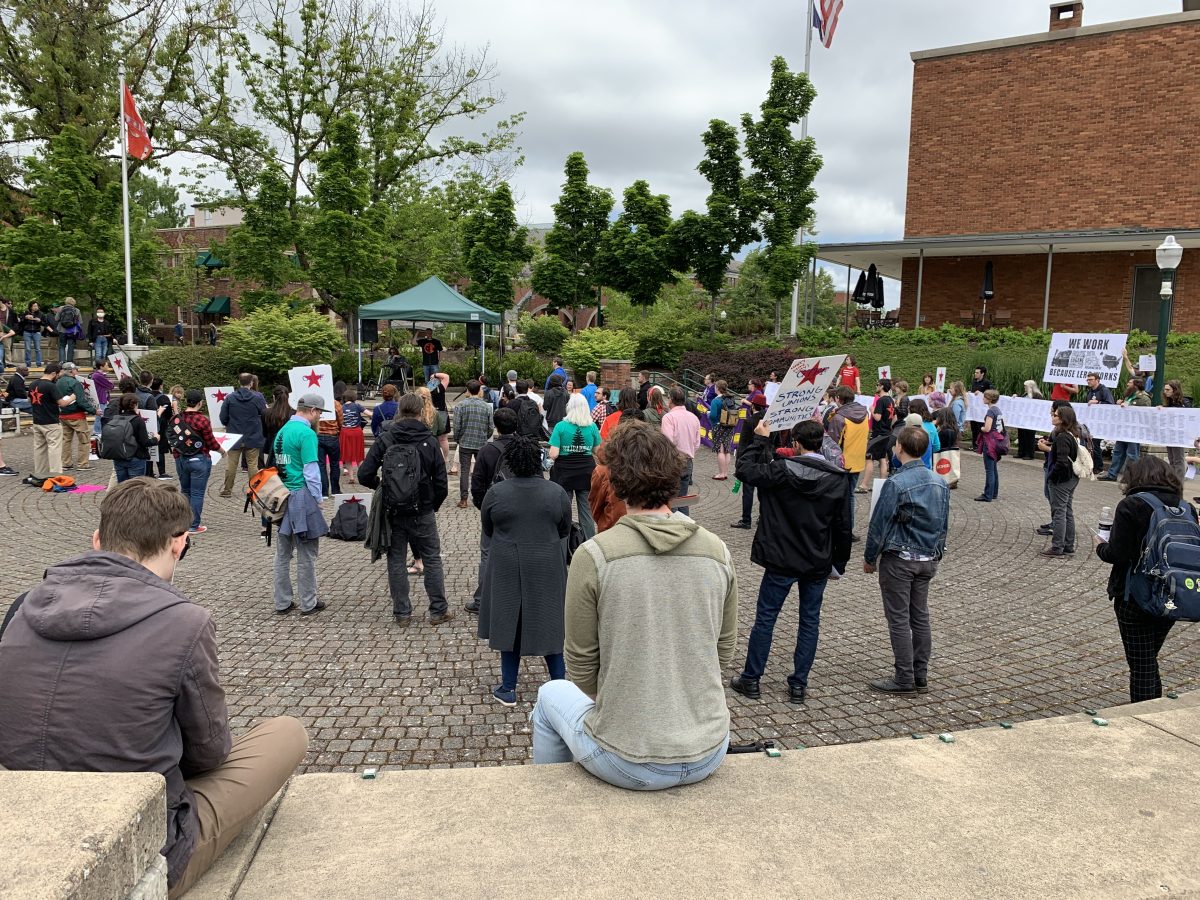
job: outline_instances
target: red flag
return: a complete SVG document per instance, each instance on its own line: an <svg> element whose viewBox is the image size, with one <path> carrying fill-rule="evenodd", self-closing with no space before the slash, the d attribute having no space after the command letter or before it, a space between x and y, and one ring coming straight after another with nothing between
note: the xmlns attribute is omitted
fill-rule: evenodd
<svg viewBox="0 0 1200 900"><path fill-rule="evenodd" d="M150 156L152 149L150 138L144 122L138 112L135 100L127 84L124 88L123 110L126 132L126 144L129 155L140 160L145 160Z"/></svg>

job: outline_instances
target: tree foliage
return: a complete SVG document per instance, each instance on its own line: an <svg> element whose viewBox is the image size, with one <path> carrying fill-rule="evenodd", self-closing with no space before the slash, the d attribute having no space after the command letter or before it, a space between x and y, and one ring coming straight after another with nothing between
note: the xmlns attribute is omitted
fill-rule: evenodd
<svg viewBox="0 0 1200 900"><path fill-rule="evenodd" d="M533 289L549 301L551 310L597 305L602 280L597 265L597 255L609 225L608 217L613 207L613 197L609 190L588 184L589 171L582 152L573 152L567 158L565 165L566 178L560 198L554 205L555 223L545 237L545 253L538 259L533 271Z"/></svg>
<svg viewBox="0 0 1200 900"><path fill-rule="evenodd" d="M561 354L567 366L576 373L592 370L600 371L600 359L633 360L637 350L637 341L633 336L622 330L603 328L588 328L573 335L563 345Z"/></svg>
<svg viewBox="0 0 1200 900"><path fill-rule="evenodd" d="M546 315L535 317L525 314L519 318L519 329L524 338L524 344L533 352L546 355L558 353L571 334L555 315Z"/></svg>
<svg viewBox="0 0 1200 900"><path fill-rule="evenodd" d="M271 375L281 375L294 366L328 362L337 351L345 348L347 342L326 317L311 311L304 311L291 315L277 306L259 309L224 326L220 332L221 346L253 371Z"/></svg>
<svg viewBox="0 0 1200 900"><path fill-rule="evenodd" d="M472 280L467 293L471 300L490 310L502 313L513 306L513 281L532 256L526 229L517 225L513 196L507 183L501 183L489 196L486 207L467 218L463 228L463 243L467 272Z"/></svg>
<svg viewBox="0 0 1200 900"><path fill-rule="evenodd" d="M822 164L811 138L797 139L791 131L807 114L815 97L815 91L806 73L791 73L783 56L773 59L771 83L757 122L749 113L743 115L742 120L747 155L754 169L746 180L745 190L748 206L757 211L757 223L767 244L763 261L769 294L775 301L776 330L778 331L781 298L791 290L793 282L802 275L812 248L796 244L797 232L812 221L812 206L816 196L812 183Z"/></svg>
<svg viewBox="0 0 1200 900"><path fill-rule="evenodd" d="M677 263L669 234L671 226L670 199L666 194L653 195L646 180L638 180L625 190L623 197L623 210L601 240L598 266L604 282L626 293L632 302L645 308L653 305L663 285L674 281Z"/></svg>

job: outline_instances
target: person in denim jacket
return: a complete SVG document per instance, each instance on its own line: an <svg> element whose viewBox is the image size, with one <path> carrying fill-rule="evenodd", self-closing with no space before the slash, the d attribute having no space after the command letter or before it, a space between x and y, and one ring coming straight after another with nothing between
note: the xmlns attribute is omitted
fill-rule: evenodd
<svg viewBox="0 0 1200 900"><path fill-rule="evenodd" d="M896 450L901 466L884 484L871 518L864 555L864 573L873 574L878 566L883 603L895 659L895 676L870 683L871 689L890 694L909 695L928 692L927 669L932 646L928 607L929 586L945 549L949 510L949 493L945 481L925 467L922 460L930 439L922 428L907 426L898 433Z"/></svg>

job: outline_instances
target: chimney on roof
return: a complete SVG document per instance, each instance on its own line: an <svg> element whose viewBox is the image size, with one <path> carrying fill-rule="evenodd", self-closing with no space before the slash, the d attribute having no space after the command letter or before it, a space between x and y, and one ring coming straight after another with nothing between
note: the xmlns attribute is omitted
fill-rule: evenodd
<svg viewBox="0 0 1200 900"><path fill-rule="evenodd" d="M1068 2L1055 2L1050 4L1050 21L1049 28L1050 32L1081 27L1083 23L1083 17L1084 3L1080 0L1068 0Z"/></svg>

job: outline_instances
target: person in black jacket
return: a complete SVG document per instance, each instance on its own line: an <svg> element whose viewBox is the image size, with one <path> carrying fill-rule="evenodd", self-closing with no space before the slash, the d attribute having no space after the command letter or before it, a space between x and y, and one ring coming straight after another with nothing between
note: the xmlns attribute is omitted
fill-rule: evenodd
<svg viewBox="0 0 1200 900"><path fill-rule="evenodd" d="M546 424L549 430L553 431L555 425L565 417L569 394L564 388L564 378L560 375L554 374L549 377L549 386L543 398Z"/></svg>
<svg viewBox="0 0 1200 900"><path fill-rule="evenodd" d="M493 416L493 424L499 436L483 447L477 455L471 476L471 499L476 509L481 509L487 493L494 482L502 464L502 459L518 427L517 412L508 407L497 409ZM469 613L478 614L489 560L491 537L481 531L478 582L472 599L465 607Z"/></svg>
<svg viewBox="0 0 1200 900"><path fill-rule="evenodd" d="M133 478L145 475L150 467L149 448L157 443L158 437L149 433L144 420L138 413L138 401L135 393L123 393L117 398L118 408L117 418L126 417L130 418L137 449L134 456L129 459L113 459L116 480L118 484Z"/></svg>
<svg viewBox="0 0 1200 900"><path fill-rule="evenodd" d="M754 700L760 696L759 680L764 671L771 644L774 624L794 583L799 591L799 627L792 674L788 677L790 701L799 703L805 700L808 674L815 657L819 633L819 619L824 589L833 570L844 573L851 549L850 475L820 454L823 435L821 423L810 420L800 422L790 432L796 457L774 458L768 420L762 420L754 430L752 440L739 449L735 472L738 479L759 489L760 515L750 560L766 569L759 590L755 623L749 638L746 663L741 675L730 680L732 689Z"/></svg>
<svg viewBox="0 0 1200 900"><path fill-rule="evenodd" d="M1053 429L1049 436L1039 442L1039 448L1047 454L1046 473L1046 488L1051 510L1051 546L1038 554L1045 557L1056 558L1075 553L1076 535L1073 508L1073 495L1080 479L1074 474L1073 463L1078 458L1079 433L1075 411L1066 401L1055 401L1060 404L1052 409L1051 418Z"/></svg>
<svg viewBox="0 0 1200 900"><path fill-rule="evenodd" d="M406 559L409 544L424 563L424 584L429 600L430 623L436 625L454 618L445 598L443 564L435 515L448 496L448 481L445 462L436 439L421 419L425 403L417 394L407 394L398 402L398 419L380 433L358 470L359 482L371 489L379 488L388 450L397 445L408 444L416 446L421 466L418 509L416 513L389 507L386 491L376 491L374 503L384 503L391 534L387 555L387 571L395 621L399 626L409 626L412 612Z"/></svg>
<svg viewBox="0 0 1200 900"><path fill-rule="evenodd" d="M1165 459L1153 456L1143 456L1127 465L1122 477L1125 495L1116 508L1111 531L1107 541L1098 536L1094 538L1097 556L1112 566L1107 588L1114 610L1129 670L1130 701L1134 703L1161 697L1162 687L1157 656L1174 623L1172 619L1157 617L1143 611L1133 599L1126 599L1126 585L1130 570L1141 557L1152 514L1151 506L1140 498L1139 494L1152 494L1168 507L1182 505L1182 484ZM1194 519L1196 511L1188 504L1186 510Z"/></svg>

